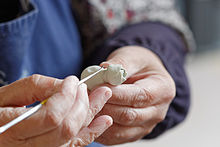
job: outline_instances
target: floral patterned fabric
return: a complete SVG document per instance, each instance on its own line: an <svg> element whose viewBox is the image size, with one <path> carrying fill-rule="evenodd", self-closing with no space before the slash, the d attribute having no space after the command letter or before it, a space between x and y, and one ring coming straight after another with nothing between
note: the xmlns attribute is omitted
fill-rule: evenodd
<svg viewBox="0 0 220 147"><path fill-rule="evenodd" d="M73 10L75 11L76 17L79 21L79 25L81 32L83 40L83 45L86 50L88 54L103 42L108 36L112 34L119 29L126 25L132 24L144 21L155 21L163 23L170 26L178 31L183 37L189 49L194 49L195 47L192 33L186 24L183 19L175 9L175 0L89 0L85 1L81 0L72 0L73 4Z"/></svg>

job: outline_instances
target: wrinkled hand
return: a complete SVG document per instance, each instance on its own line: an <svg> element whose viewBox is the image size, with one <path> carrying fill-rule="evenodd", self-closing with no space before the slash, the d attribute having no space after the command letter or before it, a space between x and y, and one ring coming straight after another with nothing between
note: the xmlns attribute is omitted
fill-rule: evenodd
<svg viewBox="0 0 220 147"><path fill-rule="evenodd" d="M28 110L22 106L31 104L36 101L41 101L47 98L49 98L46 104L36 113L27 119L19 123L0 135L0 146L10 147L19 146L17 147L41 146L52 147L65 145L80 146L86 145L90 143L107 129L112 123L111 117L104 115L93 120L94 116L99 112L105 103L111 96L111 90L106 87L101 87L92 92L88 98L87 88L85 84L78 85L78 79L72 75L63 80L38 75L34 75L27 78L19 80L6 86L0 88L0 126L1 126Z"/></svg>
<svg viewBox="0 0 220 147"><path fill-rule="evenodd" d="M128 73L128 78L126 82L121 85L117 86L109 86L111 89L113 94L111 98L107 103L99 114L101 115L106 114L111 116L114 120L114 124L97 139L96 141L107 145L111 145L129 142L137 140L141 138L150 133L155 126L165 118L168 108L171 102L175 95L175 85L173 80L169 74L164 67L162 63L158 57L154 53L149 50L145 48L134 46L129 46L118 49L114 52L108 57L107 62L102 63L101 65L108 66L109 63L116 64L120 64L126 69Z"/></svg>

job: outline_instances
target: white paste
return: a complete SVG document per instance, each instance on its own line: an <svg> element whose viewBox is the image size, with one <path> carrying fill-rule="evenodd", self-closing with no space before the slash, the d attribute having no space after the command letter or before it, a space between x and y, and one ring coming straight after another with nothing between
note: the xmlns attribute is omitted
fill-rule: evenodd
<svg viewBox="0 0 220 147"><path fill-rule="evenodd" d="M123 69L121 65L117 64L110 64L107 68L107 69L102 71L96 75L92 78L85 82L87 85L89 90L90 90L99 85L106 83L108 83L112 85L119 85L123 83L126 79L127 72ZM97 71L102 67L95 65L94 66L90 66L83 70L83 71L81 75L81 79L82 79L88 76Z"/></svg>

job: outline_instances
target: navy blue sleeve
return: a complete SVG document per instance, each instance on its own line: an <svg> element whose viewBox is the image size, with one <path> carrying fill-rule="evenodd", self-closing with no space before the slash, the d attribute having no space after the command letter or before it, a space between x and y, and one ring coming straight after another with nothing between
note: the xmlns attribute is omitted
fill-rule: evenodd
<svg viewBox="0 0 220 147"><path fill-rule="evenodd" d="M110 39L105 42L105 44L98 49L96 51L92 57L89 61L92 64L99 64L106 59L109 54L116 49L125 46L133 45L140 46L144 47L152 51L159 56L167 70L170 74L174 80L176 85L176 96L172 102L170 106L167 114L164 121L158 124L150 134L143 138L149 139L154 138L165 132L167 130L175 126L185 119L189 108L190 102L190 93L188 81L185 72L184 68L184 64L185 56L187 52L186 46L180 34L175 30L163 24L155 22L144 22L142 23L136 24L129 26L127 26L115 33Z"/></svg>
<svg viewBox="0 0 220 147"><path fill-rule="evenodd" d="M36 9L34 4L31 5L32 9L30 11L17 18L13 19L13 15L8 14L6 15L11 16L5 20L7 20L12 17L12 20L6 21L0 23L0 85L3 85L14 81L18 79L21 75L22 63L25 55L25 51L26 51L31 40L31 37L35 23L37 18L38 10ZM15 66L14 61L16 61L16 65Z"/></svg>

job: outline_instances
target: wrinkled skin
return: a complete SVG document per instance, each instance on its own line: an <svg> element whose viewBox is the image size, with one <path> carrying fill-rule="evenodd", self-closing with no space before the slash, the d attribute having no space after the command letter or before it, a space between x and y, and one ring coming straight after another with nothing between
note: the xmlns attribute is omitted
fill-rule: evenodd
<svg viewBox="0 0 220 147"><path fill-rule="evenodd" d="M107 61L101 64L101 66L106 66L106 67L110 64L121 64L126 70L128 74L128 79L123 84L118 86L114 86L108 85L111 89L113 95L107 103L99 114L100 115L110 115L114 121L113 125L98 138L97 137L96 141L107 145L111 145L118 144L135 141L141 138L150 133L155 126L165 118L168 108L171 102L175 96L176 91L174 81L166 70L159 58L155 54L149 50L145 48L136 46L126 46L115 51L108 57Z"/></svg>
<svg viewBox="0 0 220 147"><path fill-rule="evenodd" d="M93 91L92 91L88 97L87 88L85 84L77 85L79 81L76 77L70 76L63 80L38 75L34 75L27 78L19 80L6 86L0 88L0 126L1 126L23 113L27 110L23 106L31 104L36 101L41 101L47 98L49 98L46 104L36 113L27 119L12 127L2 134L0 134L0 146L9 147L33 147L37 146L44 147L69 146L83 146L90 143L101 134L110 126L112 125L112 117L105 115L93 119L95 115L99 112L108 99L111 97L112 93L108 87L100 87Z"/></svg>

